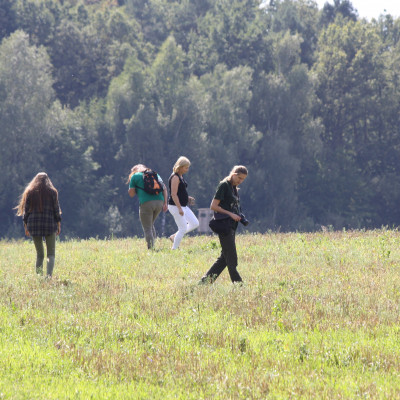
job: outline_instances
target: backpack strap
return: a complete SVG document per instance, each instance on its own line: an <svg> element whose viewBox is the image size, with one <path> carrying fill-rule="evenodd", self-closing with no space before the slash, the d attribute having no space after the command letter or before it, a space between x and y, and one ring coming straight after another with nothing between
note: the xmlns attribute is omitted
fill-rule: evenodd
<svg viewBox="0 0 400 400"><path fill-rule="evenodd" d="M143 186L144 186L144 174L149 171L151 171L151 169L146 169L145 171L141 172L142 174L143 182ZM135 186L135 187L144 191L145 191L144 187L139 187L141 186Z"/></svg>

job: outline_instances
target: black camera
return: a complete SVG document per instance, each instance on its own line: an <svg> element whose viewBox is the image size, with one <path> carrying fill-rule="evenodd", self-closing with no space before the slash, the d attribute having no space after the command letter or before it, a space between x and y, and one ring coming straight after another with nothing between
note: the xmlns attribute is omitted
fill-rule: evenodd
<svg viewBox="0 0 400 400"><path fill-rule="evenodd" d="M243 213L240 213L240 218L241 216L240 222L245 226L247 226L249 223L249 221L248 221Z"/></svg>

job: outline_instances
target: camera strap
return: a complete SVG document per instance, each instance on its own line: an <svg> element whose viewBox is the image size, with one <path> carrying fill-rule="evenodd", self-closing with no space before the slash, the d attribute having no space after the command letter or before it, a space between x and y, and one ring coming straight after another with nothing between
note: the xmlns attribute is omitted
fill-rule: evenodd
<svg viewBox="0 0 400 400"><path fill-rule="evenodd" d="M241 213L241 209L239 192L238 188L232 185L231 181L228 181L230 185L233 197L235 200L235 212L239 214Z"/></svg>

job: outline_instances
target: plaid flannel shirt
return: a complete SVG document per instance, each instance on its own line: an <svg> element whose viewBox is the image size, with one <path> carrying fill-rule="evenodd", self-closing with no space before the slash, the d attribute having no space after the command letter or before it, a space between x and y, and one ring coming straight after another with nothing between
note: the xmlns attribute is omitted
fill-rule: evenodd
<svg viewBox="0 0 400 400"><path fill-rule="evenodd" d="M26 201L24 213L23 217L23 221L27 224L27 228L31 236L45 236L53 234L57 231L57 223L61 221L61 212L57 196L55 192L51 194L51 198L47 198L43 199L43 211L41 212L35 210L29 211L31 203L31 199L29 194Z"/></svg>

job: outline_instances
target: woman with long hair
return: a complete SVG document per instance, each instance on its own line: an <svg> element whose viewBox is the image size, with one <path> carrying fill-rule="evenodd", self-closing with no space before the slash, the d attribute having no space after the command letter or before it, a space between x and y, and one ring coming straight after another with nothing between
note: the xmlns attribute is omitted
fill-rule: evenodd
<svg viewBox="0 0 400 400"><path fill-rule="evenodd" d="M221 247L221 254L201 280L200 283L213 283L227 266L232 283L243 281L237 270L238 263L235 239L235 235L238 224L242 219L240 203L238 191L238 187L246 178L248 174L247 167L240 165L233 167L229 175L220 182L218 186L210 207L214 214L223 214L230 220L229 233L218 234Z"/></svg>
<svg viewBox="0 0 400 400"><path fill-rule="evenodd" d="M139 217L143 230L148 249L153 249L154 247L156 237L156 233L154 225L156 219L161 212L162 211L167 212L167 189L160 176L157 173L157 185L159 185L159 192L152 194L145 190L145 174L148 172L155 173L143 164L137 164L131 168L127 183L129 184L128 194L131 198L138 194L139 202Z"/></svg>
<svg viewBox="0 0 400 400"><path fill-rule="evenodd" d="M190 166L190 162L188 158L180 156L173 167L173 172L169 179L169 186L170 196L168 202L168 209L172 215L178 228L177 232L169 237L173 243L172 248L174 250L178 248L182 239L185 234L195 229L200 225L198 220L188 205L193 205L195 201L194 197L189 196L187 190L187 183L183 177L189 170Z"/></svg>
<svg viewBox="0 0 400 400"><path fill-rule="evenodd" d="M43 237L45 238L47 255L47 276L51 277L53 272L55 260L55 251L56 235L59 235L61 230L61 211L58 199L58 192L45 172L39 172L26 187L20 198L17 208L17 215L23 217L25 232L26 236L31 236L35 245L37 257L36 260L36 273L43 275L43 269L44 251L43 242Z"/></svg>

